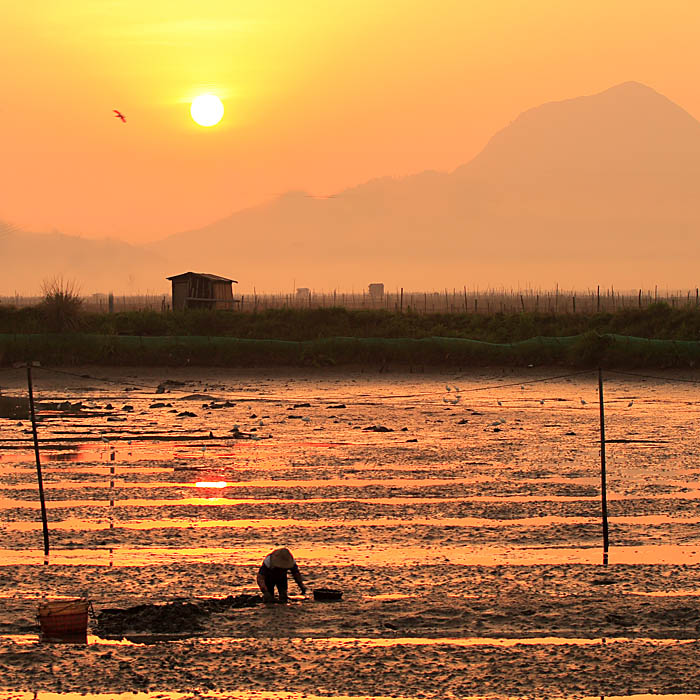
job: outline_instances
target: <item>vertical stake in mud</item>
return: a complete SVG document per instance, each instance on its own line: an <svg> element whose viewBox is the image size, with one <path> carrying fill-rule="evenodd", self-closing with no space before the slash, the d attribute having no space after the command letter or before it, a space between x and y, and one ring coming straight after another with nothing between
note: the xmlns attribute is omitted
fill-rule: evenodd
<svg viewBox="0 0 700 700"><path fill-rule="evenodd" d="M31 420L36 463L43 528L44 552L46 558L49 552L49 536L42 475L36 421L31 370L31 363L27 362L27 369L28 391L30 410L30 416Z"/></svg>
<svg viewBox="0 0 700 700"><path fill-rule="evenodd" d="M599 367L598 372L599 388L600 424L600 445L601 467L601 497L603 532L603 565L608 566L608 551L609 547L608 526L607 503L606 473L605 428L604 404L602 370Z"/></svg>

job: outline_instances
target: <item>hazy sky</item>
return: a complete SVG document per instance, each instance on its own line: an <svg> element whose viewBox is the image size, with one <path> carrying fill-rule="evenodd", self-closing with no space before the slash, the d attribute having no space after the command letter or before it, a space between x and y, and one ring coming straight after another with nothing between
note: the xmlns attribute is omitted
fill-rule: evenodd
<svg viewBox="0 0 700 700"><path fill-rule="evenodd" d="M326 0L0 0L3 33L0 51L0 218L25 228L144 241L203 225L293 188L323 195L380 175L403 175L427 169L450 170L477 154L491 135L526 109L544 102L593 93L629 79L646 83L700 118L700 92L698 88L700 4L689 0ZM190 100L204 91L220 95L227 112L218 127L199 128L189 115ZM127 115L126 125L114 117L113 108Z"/></svg>

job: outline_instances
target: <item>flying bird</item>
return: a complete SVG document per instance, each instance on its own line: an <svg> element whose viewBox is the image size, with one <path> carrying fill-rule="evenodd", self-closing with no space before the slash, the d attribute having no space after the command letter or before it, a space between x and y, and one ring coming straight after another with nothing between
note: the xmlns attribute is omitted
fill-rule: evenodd
<svg viewBox="0 0 700 700"><path fill-rule="evenodd" d="M115 112L115 117L121 119L122 123L126 123L126 119L124 115L118 110L114 109L113 112Z"/></svg>

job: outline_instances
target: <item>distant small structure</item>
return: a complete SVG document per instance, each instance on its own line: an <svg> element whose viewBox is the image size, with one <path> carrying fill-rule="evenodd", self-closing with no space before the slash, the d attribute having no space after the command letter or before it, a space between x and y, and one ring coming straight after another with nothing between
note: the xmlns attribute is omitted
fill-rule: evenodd
<svg viewBox="0 0 700 700"><path fill-rule="evenodd" d="M382 300L384 296L384 283L370 283L368 288L370 299L375 300Z"/></svg>
<svg viewBox="0 0 700 700"><path fill-rule="evenodd" d="M188 272L166 278L172 282L172 310L199 309L216 309L233 310L239 301L234 299L232 285L238 281L206 273Z"/></svg>
<svg viewBox="0 0 700 700"><path fill-rule="evenodd" d="M301 287L296 289L296 295L297 299L301 299L306 300L311 296L311 292L309 288Z"/></svg>

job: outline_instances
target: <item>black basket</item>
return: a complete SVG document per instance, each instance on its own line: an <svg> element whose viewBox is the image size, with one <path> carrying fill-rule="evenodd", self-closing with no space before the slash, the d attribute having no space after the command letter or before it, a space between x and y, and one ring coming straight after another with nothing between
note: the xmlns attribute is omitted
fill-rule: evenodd
<svg viewBox="0 0 700 700"><path fill-rule="evenodd" d="M335 589L320 588L313 591L314 600L321 601L336 601L342 599L343 592L339 590Z"/></svg>

